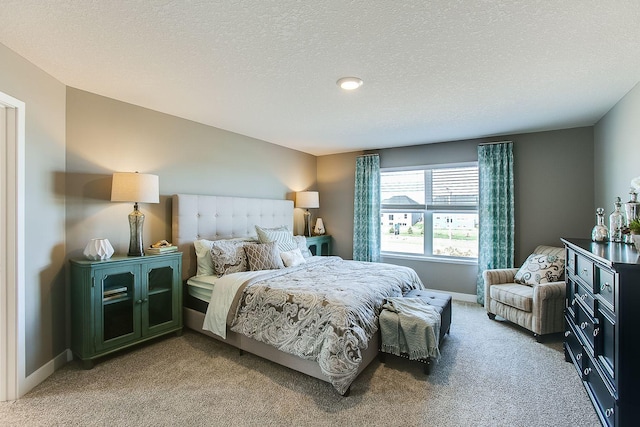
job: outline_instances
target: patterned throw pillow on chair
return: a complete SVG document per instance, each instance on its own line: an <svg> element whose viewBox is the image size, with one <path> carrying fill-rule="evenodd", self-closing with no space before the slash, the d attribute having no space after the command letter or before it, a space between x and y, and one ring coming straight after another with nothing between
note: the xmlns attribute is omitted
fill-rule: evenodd
<svg viewBox="0 0 640 427"><path fill-rule="evenodd" d="M531 254L516 274L514 279L515 283L523 284L531 286L543 283L557 282L562 280L565 266L565 260L555 255L541 254Z"/></svg>

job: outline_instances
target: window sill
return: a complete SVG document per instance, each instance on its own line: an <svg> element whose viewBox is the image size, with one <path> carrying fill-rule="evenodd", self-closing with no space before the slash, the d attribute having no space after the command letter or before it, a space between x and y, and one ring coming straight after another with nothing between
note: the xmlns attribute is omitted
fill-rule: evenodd
<svg viewBox="0 0 640 427"><path fill-rule="evenodd" d="M465 259L461 258L428 256L407 254L387 253L384 252L380 254L382 258L402 259L406 260L431 262L440 263L455 264L468 265L477 265L478 263L477 258Z"/></svg>

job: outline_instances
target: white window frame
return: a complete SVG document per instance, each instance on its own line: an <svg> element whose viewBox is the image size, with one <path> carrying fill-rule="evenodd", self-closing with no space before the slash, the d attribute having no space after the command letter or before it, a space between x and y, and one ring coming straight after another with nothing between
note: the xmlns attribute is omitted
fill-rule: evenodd
<svg viewBox="0 0 640 427"><path fill-rule="evenodd" d="M421 213L423 216L424 228L423 245L423 254L389 251L382 251L381 256L389 258L413 259L460 264L477 264L477 258L463 257L456 257L445 255L437 255L433 254L432 236L433 224L433 215L437 213L467 213L478 214L478 205L473 206L437 205L429 205L426 203L417 207L407 206L383 207L381 204L381 216L385 214L408 213ZM425 175L429 170L479 166L477 161L456 163L427 165L406 167L382 168L381 173L389 172L410 171L425 171ZM428 179L425 176L425 200L430 200L430 193L432 189Z"/></svg>

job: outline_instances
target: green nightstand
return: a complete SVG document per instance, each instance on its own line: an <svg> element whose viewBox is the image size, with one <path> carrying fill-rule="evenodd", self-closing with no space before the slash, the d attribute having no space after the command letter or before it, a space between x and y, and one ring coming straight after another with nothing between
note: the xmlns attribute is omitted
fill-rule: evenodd
<svg viewBox="0 0 640 427"><path fill-rule="evenodd" d="M317 236L306 237L307 246L312 254L315 255L328 256L332 254L332 250L331 246L332 242L332 239L330 235L315 235Z"/></svg>
<svg viewBox="0 0 640 427"><path fill-rule="evenodd" d="M70 260L71 270L71 305L72 351L82 362L85 368L90 369L95 359L116 351L162 335L174 332L179 335L182 330L182 303L181 278L182 252L168 254L143 256L139 257L115 256L110 259L101 261L92 261L84 259Z"/></svg>

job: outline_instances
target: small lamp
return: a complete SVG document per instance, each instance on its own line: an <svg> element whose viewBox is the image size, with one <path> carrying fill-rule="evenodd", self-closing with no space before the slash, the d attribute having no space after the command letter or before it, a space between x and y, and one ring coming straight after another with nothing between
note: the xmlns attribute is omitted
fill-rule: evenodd
<svg viewBox="0 0 640 427"><path fill-rule="evenodd" d="M144 256L144 249L142 235L144 219L144 215L138 210L138 203L159 203L159 179L157 175L123 172L113 174L111 200L113 202L134 202L134 211L129 214L130 236L130 240L128 256Z"/></svg>
<svg viewBox="0 0 640 427"><path fill-rule="evenodd" d="M299 208L306 209L304 214L305 222L305 236L311 237L311 214L308 209L311 208L319 208L319 193L316 191L305 191L301 192L296 192L296 207Z"/></svg>

